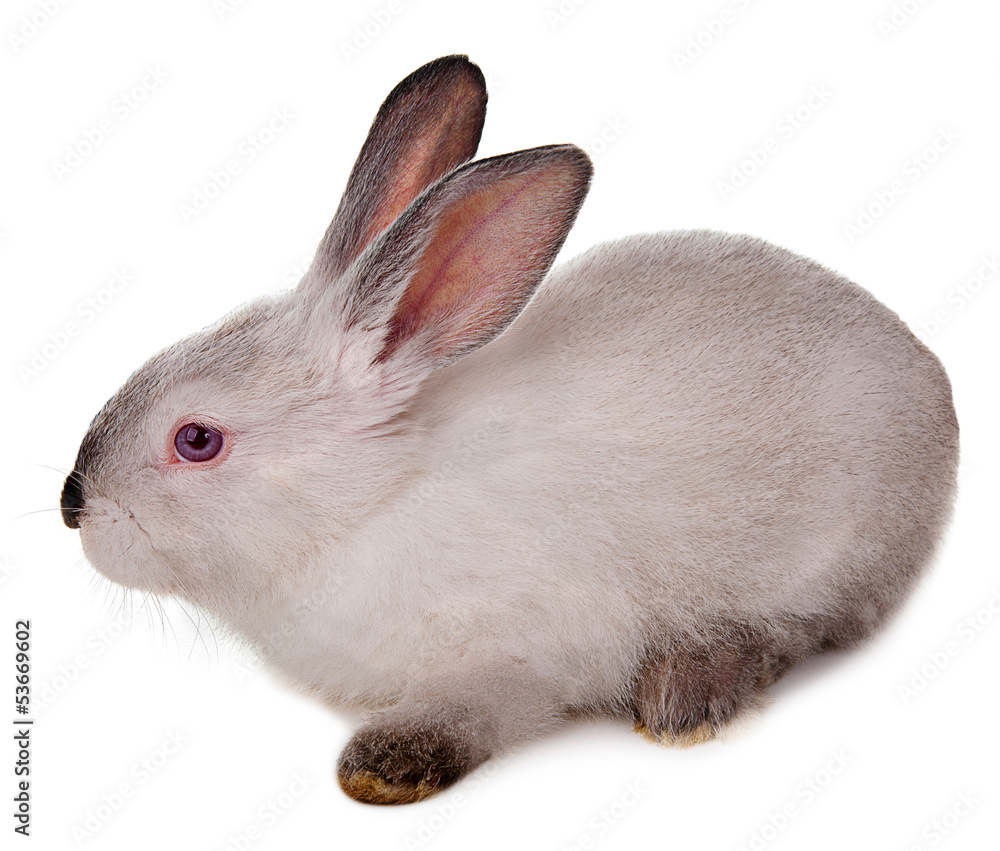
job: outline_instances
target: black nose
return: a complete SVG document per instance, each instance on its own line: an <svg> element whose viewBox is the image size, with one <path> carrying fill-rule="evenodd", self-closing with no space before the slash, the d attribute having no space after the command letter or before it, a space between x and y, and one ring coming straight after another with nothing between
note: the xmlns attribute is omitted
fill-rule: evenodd
<svg viewBox="0 0 1000 851"><path fill-rule="evenodd" d="M62 491L60 503L62 517L66 526L71 529L76 529L80 527L79 517L84 509L83 480L79 473L75 470L67 477Z"/></svg>

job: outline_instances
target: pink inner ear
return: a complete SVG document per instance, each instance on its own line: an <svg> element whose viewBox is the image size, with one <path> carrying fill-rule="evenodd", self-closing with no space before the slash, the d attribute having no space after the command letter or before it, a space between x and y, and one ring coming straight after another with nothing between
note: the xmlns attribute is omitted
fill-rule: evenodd
<svg viewBox="0 0 1000 851"><path fill-rule="evenodd" d="M373 212L359 244L362 248L388 227L424 189L471 157L479 136L471 129L481 117L470 108L477 103L475 90L469 79L454 87L445 103L437 105L432 102L440 93L427 91L418 102L404 106L406 111L425 115L433 119L420 127L412 137L409 143L401 146L392 165L392 180L384 197Z"/></svg>
<svg viewBox="0 0 1000 851"><path fill-rule="evenodd" d="M577 189L563 163L551 162L538 167L480 184L451 203L437 219L432 237L416 264L416 270L394 313L383 357L388 357L402 341L427 328L435 338L433 354L445 361L489 340L507 325L527 301L552 259L553 245L558 246L567 225L567 209L574 209L572 199Z"/></svg>
<svg viewBox="0 0 1000 851"><path fill-rule="evenodd" d="M408 204L427 185L424 181L424 171L419 160L420 154L414 153L415 160L407 166L398 171L387 195L374 212L360 240L360 245L366 245L388 227Z"/></svg>

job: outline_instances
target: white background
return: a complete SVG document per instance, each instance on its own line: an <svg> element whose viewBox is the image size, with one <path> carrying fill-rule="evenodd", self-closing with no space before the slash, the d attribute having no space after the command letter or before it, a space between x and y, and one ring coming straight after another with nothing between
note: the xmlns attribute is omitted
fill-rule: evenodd
<svg viewBox="0 0 1000 851"><path fill-rule="evenodd" d="M13 706L13 621L31 618L37 719L33 747L33 835L25 848L569 848L979 849L997 846L1000 789L996 719L1000 599L996 538L998 273L973 278L1000 249L997 202L1000 131L996 38L1000 9L988 0L909 1L890 31L891 2L704 1L679 4L601 0L480 5L448 0L341 3L187 0L169 3L71 2L47 16L41 1L11 0L0 13L2 106L0 261L4 299L2 547L0 707ZM214 636L204 617L167 602L167 619L97 579L53 507L88 422L107 397L151 354L253 296L293 285L323 233L375 110L395 83L426 60L465 51L485 69L492 96L480 154L572 141L592 151L597 177L563 258L602 240L635 232L700 227L753 233L817 259L867 287L927 338L952 378L964 445L957 513L935 566L900 616L868 648L794 671L775 690L773 705L726 740L678 752L652 746L620 724L577 725L533 745L436 799L403 808L367 808L344 797L332 771L352 724L255 671L249 657ZM242 170L202 213L185 222L181 209L226 161L236 158ZM275 108L292 114L288 125L250 162L239 146L266 126ZM896 181L904 190L852 240L844 229ZM778 146L734 194L719 189L770 137ZM112 130L69 172L55 167L106 117ZM9 836L14 754L3 748L3 832ZM118 268L132 279L123 292L104 291ZM681 64L677 57L701 41L701 55ZM130 108L118 98L145 82ZM793 133L784 115L802 108Z"/></svg>

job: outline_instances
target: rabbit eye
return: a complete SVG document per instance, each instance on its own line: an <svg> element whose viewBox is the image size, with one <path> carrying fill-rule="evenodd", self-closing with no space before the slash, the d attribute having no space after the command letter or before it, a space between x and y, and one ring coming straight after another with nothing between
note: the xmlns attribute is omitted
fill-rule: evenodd
<svg viewBox="0 0 1000 851"><path fill-rule="evenodd" d="M223 447L223 434L214 428L194 423L189 423L180 427L175 435L174 444L177 455L180 460L192 462L202 462L207 461L217 456Z"/></svg>

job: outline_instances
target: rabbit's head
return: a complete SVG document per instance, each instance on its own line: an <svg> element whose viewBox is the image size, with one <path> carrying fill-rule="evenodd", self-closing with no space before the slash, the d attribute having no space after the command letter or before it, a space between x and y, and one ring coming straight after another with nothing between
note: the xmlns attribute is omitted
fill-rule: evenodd
<svg viewBox="0 0 1000 851"><path fill-rule="evenodd" d="M157 354L134 374L92 421L61 497L65 525L80 529L85 554L98 570L122 585L162 593L175 593L216 609L279 600L299 576L350 535L351 529L405 489L412 453L404 412L427 375L490 341L504 330L528 302L556 255L587 191L592 168L584 152L569 145L538 148L470 163L481 134L486 98L482 73L463 56L432 61L399 84L381 107L349 179L345 195L306 275L295 290L245 305L217 323Z"/></svg>

